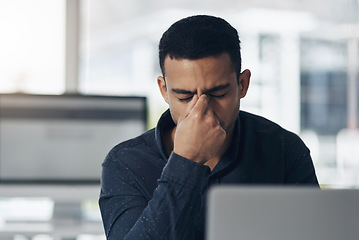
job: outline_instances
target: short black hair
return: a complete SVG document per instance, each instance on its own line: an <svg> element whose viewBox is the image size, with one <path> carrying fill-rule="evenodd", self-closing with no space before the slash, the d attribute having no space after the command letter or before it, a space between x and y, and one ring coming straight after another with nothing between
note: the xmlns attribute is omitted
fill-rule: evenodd
<svg viewBox="0 0 359 240"><path fill-rule="evenodd" d="M169 55L171 59L187 59L194 60L206 57L217 56L223 53L228 53L235 68L238 78L241 71L241 63L240 42L237 30L231 26L228 22L221 18L213 16L203 15L195 15L180 20L171 25L169 29L165 32L163 34L159 43L159 60L162 73L165 78L164 62L167 55Z"/></svg>

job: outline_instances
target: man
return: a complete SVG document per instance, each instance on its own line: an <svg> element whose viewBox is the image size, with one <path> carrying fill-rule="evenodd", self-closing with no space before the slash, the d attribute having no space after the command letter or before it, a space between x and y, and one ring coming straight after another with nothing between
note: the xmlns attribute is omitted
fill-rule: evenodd
<svg viewBox="0 0 359 240"><path fill-rule="evenodd" d="M210 16L192 16L176 22L163 34L159 46L159 55L162 74L157 80L160 91L169 108L162 116L156 128L149 131L136 138L117 145L110 151L103 164L102 187L99 201L107 239L203 239L206 201L206 193L211 186L221 184L302 184L319 186L317 180L309 151L298 136L263 118L239 110L241 98L245 97L249 85L251 73L248 69L241 72L240 44L236 30L223 19Z"/></svg>

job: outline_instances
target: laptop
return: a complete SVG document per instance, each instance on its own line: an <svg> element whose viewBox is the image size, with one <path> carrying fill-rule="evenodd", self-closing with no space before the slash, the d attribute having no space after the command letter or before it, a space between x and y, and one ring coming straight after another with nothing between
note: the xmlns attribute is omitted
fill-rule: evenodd
<svg viewBox="0 0 359 240"><path fill-rule="evenodd" d="M359 240L359 189L329 189L321 190L316 188L264 187L256 187L222 186L213 188L209 193L208 197L206 229L206 239L209 240Z"/></svg>

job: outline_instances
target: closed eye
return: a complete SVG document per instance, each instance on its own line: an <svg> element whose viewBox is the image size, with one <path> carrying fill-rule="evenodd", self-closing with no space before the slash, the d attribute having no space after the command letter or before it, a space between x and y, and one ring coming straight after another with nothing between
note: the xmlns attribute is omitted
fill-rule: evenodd
<svg viewBox="0 0 359 240"><path fill-rule="evenodd" d="M194 97L192 96L185 98L178 98L180 102L188 102L189 101Z"/></svg>
<svg viewBox="0 0 359 240"><path fill-rule="evenodd" d="M225 94L218 95L212 94L207 94L211 97L216 98L224 98L222 97L226 96L227 93L223 93Z"/></svg>
<svg viewBox="0 0 359 240"><path fill-rule="evenodd" d="M220 95L212 94L206 94L210 97L213 98L217 98L219 99L225 97L227 93L225 93ZM187 102L189 101L194 97L192 96L185 98L178 98L180 102Z"/></svg>

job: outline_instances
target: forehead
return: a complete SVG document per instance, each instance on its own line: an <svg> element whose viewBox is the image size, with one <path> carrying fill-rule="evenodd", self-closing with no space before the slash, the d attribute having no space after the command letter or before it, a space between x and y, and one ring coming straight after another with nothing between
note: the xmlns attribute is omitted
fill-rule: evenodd
<svg viewBox="0 0 359 240"><path fill-rule="evenodd" d="M194 87L198 86L207 87L212 87L217 84L224 84L229 82L236 78L236 73L234 68L230 57L228 53L224 53L217 56L212 56L193 60L187 59L171 59L168 55L165 59L165 78L169 85L186 85L189 87Z"/></svg>

